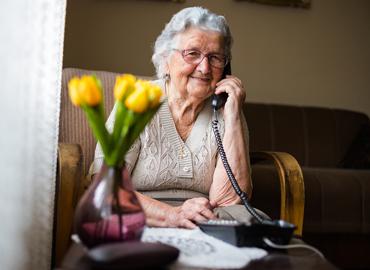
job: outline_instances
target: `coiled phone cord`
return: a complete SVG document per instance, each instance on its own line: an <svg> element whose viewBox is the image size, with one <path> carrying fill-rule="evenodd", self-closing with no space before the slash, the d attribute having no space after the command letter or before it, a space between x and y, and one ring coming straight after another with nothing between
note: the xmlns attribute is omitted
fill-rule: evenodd
<svg viewBox="0 0 370 270"><path fill-rule="evenodd" d="M228 162L226 156L223 146L218 127L219 122L217 118L217 112L218 111L214 110L214 119L212 122L212 128L215 136L219 154L220 156L226 171L228 177L234 189L238 195L241 199L244 205L250 214L260 223L267 223L269 222L263 219L262 219L254 209L248 202L248 198L246 193L241 190L234 175Z"/></svg>

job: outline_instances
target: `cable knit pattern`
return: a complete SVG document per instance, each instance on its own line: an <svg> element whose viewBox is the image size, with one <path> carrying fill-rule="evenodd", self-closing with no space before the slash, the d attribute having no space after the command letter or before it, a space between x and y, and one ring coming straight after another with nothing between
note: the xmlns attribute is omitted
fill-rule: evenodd
<svg viewBox="0 0 370 270"><path fill-rule="evenodd" d="M171 197L183 197L188 191L203 194L207 197L211 185L218 155L216 143L211 124L213 113L209 100L198 116L189 136L184 143L177 131L166 99L158 112L147 126L133 146L130 149L126 155L126 165L131 173L133 182L135 189L144 193L154 191L158 194L165 190L167 197L170 191ZM97 173L102 163L103 158L100 147L96 148L95 159L90 171L91 174ZM219 116L221 138L224 134L224 120ZM113 125L113 111L108 120L107 125L110 130ZM247 147L248 147L248 130L245 122L244 129Z"/></svg>
<svg viewBox="0 0 370 270"><path fill-rule="evenodd" d="M132 174L132 178L136 189L145 191L150 190L185 189L196 191L207 194L211 185L213 173L216 163L217 148L213 136L210 136L211 132L210 126L211 114L210 106L205 106L205 108L200 114L188 139L184 143L177 132L169 110L167 102L165 102L159 112L145 130L140 138L141 148L135 168ZM127 163L132 163L128 159Z"/></svg>

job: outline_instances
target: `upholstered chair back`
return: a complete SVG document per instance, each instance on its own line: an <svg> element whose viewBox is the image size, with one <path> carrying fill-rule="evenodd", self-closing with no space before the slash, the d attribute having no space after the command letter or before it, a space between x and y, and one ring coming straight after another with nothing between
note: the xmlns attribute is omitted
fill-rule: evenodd
<svg viewBox="0 0 370 270"><path fill-rule="evenodd" d="M83 173L86 175L93 160L96 143L96 141L89 126L86 118L82 110L74 106L70 101L68 95L68 83L71 77L94 74L101 80L104 91L104 100L106 117L108 117L112 109L114 104L113 89L116 77L120 73L105 71L97 71L74 68L64 68L62 78L61 101L61 105L59 131L59 142L79 144L81 146L83 155ZM142 76L137 77L150 80L154 77Z"/></svg>
<svg viewBox="0 0 370 270"><path fill-rule="evenodd" d="M106 114L108 116L114 105L113 88L115 82L115 78L118 73L103 71L92 71L74 68L65 68L63 71L61 97L61 106L59 130L59 142L68 143L76 143L80 145L82 149L83 156L83 172L85 176L93 159L96 143L88 124L87 120L82 110L74 106L70 101L68 97L68 83L71 78L75 76L80 76L90 74L95 74L101 81L105 92L104 98Z"/></svg>

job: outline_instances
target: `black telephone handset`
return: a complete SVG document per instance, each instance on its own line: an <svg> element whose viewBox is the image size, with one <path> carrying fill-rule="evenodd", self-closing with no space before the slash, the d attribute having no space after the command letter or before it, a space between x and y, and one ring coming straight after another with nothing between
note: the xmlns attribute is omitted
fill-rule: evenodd
<svg viewBox="0 0 370 270"><path fill-rule="evenodd" d="M267 245L266 238L276 244L288 244L296 227L295 225L282 220L275 220L273 221L264 219L255 211L253 207L249 204L247 194L241 190L227 160L218 128L217 110L223 106L226 102L228 95L226 92L219 95L213 95L212 100L212 108L213 106L215 116L212 125L220 157L222 161L229 179L235 191L239 196L247 211L251 214L255 221L250 226L236 221L216 220L210 220L206 222L201 222L197 224L203 232L213 236L236 246L258 246L264 248L271 248ZM230 63L224 68L223 78L232 73Z"/></svg>
<svg viewBox="0 0 370 270"><path fill-rule="evenodd" d="M224 92L218 95L214 94L213 93L212 101L212 105L215 110L217 110L224 106L228 97L228 93ZM223 72L222 79L226 78L226 75L231 75L231 66L229 62L225 67Z"/></svg>

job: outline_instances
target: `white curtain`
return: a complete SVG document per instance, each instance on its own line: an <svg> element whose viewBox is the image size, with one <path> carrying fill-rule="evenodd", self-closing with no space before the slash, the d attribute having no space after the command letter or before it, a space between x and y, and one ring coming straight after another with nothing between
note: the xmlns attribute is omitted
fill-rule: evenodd
<svg viewBox="0 0 370 270"><path fill-rule="evenodd" d="M50 269L54 199L57 142L63 44L66 0L1 0L0 5L0 268L5 270L32 269L42 270Z"/></svg>

